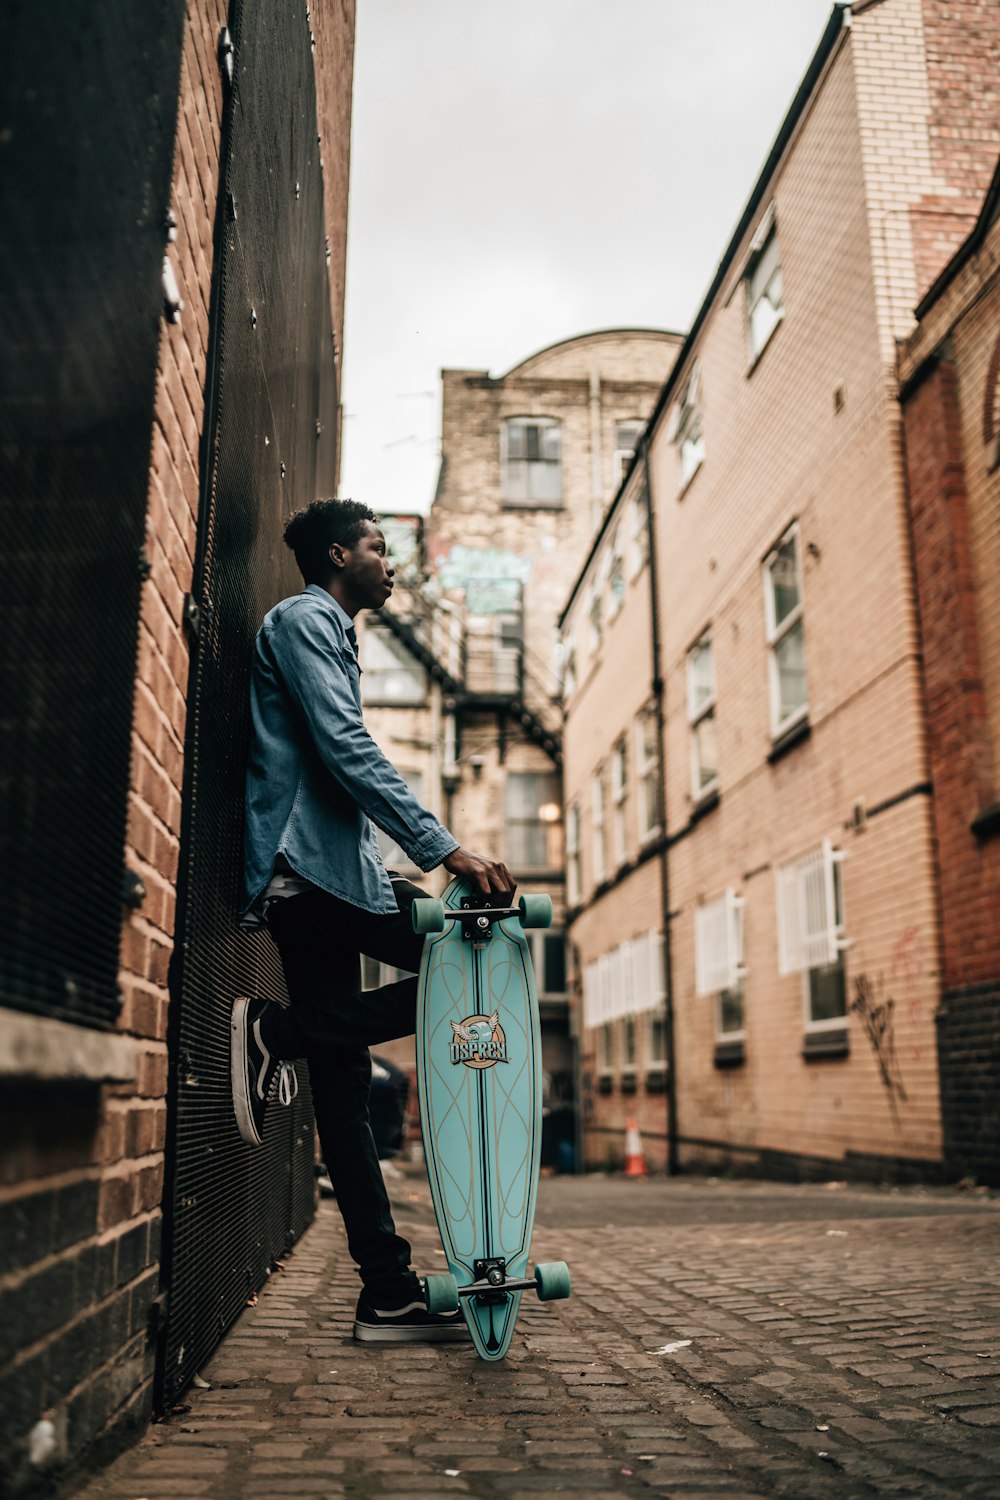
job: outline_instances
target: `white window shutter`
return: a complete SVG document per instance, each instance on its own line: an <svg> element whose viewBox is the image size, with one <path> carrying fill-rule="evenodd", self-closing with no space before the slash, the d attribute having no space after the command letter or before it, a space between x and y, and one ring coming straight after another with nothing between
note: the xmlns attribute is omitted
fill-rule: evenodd
<svg viewBox="0 0 1000 1500"><path fill-rule="evenodd" d="M828 839L821 846L796 864L777 869L779 972L784 975L835 963L841 944L838 938L834 866L842 856L833 849Z"/></svg>
<svg viewBox="0 0 1000 1500"><path fill-rule="evenodd" d="M696 992L699 997L709 996L724 990L736 988L742 977L742 918L743 902L730 887L722 897L697 909L695 915L696 957Z"/></svg>
<svg viewBox="0 0 1000 1500"><path fill-rule="evenodd" d="M822 967L836 960L836 924L833 894L831 850L828 840L824 842L820 849L800 866L800 909L802 960L800 968Z"/></svg>

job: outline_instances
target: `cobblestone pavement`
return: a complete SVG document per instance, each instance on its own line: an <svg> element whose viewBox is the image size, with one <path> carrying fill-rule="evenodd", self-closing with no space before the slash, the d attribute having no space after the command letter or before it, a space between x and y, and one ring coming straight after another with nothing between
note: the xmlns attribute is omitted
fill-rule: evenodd
<svg viewBox="0 0 1000 1500"><path fill-rule="evenodd" d="M526 1297L511 1353L502 1365L481 1364L470 1346L387 1348L354 1344L350 1336L356 1286L335 1207L324 1201L317 1221L202 1372L210 1384L79 1493L80 1500L149 1500L203 1496L208 1500L455 1495L525 1500L550 1491L580 1496L819 1500L847 1497L997 1497L1000 1485L1000 1202L956 1192L878 1192L738 1183L588 1178L545 1182L534 1249L539 1258L569 1259L575 1283L571 1301L544 1305ZM424 1181L395 1177L397 1222L414 1244L416 1265L430 1270L442 1265Z"/></svg>

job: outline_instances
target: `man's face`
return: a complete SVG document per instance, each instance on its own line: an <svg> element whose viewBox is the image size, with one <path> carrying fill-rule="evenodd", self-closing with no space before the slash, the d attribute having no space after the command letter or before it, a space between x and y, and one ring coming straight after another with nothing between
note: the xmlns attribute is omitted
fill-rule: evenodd
<svg viewBox="0 0 1000 1500"><path fill-rule="evenodd" d="M365 522L357 541L351 548L342 548L336 545L330 551L335 562L342 558L342 565L338 570L343 586L351 601L359 608L379 609L384 605L392 590L394 570L388 562L385 539L381 529L369 522Z"/></svg>

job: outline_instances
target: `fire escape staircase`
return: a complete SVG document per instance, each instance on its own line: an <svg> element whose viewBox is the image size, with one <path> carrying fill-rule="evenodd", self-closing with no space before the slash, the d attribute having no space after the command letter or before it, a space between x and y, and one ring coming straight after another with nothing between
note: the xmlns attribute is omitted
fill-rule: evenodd
<svg viewBox="0 0 1000 1500"><path fill-rule="evenodd" d="M433 603L413 592L408 600L414 607L408 616L383 608L378 619L422 666L447 696L454 699L458 708L474 709L495 708L517 724L526 737L541 748L559 769L562 764L562 738L560 730L547 723L527 701L526 689L534 689L532 696L545 697L545 692L539 676L532 669L521 644L517 671L518 687L515 691L498 690L478 691L469 688L464 679L457 677L445 667L427 637L433 634L429 628Z"/></svg>

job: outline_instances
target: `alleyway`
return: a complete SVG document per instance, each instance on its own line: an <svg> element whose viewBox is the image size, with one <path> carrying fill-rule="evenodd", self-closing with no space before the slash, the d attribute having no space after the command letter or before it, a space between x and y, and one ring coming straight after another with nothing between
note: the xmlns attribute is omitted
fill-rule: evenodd
<svg viewBox="0 0 1000 1500"><path fill-rule="evenodd" d="M379 1349L350 1341L355 1285L334 1205L324 1200L316 1222L203 1372L212 1389L190 1391L184 1407L78 1494L80 1500L322 1496L403 1497L451 1494L516 1500L550 1491L592 1497L789 1497L995 1497L1000 1469L1000 1201L955 1191L868 1191L837 1184L807 1187L689 1180L628 1182L594 1177L545 1181L535 1248L540 1258L567 1257L576 1283L570 1303L525 1302L511 1354L502 1366L483 1365L465 1348ZM441 1264L425 1183L399 1174L393 1180L398 1222L414 1243L417 1266Z"/></svg>

